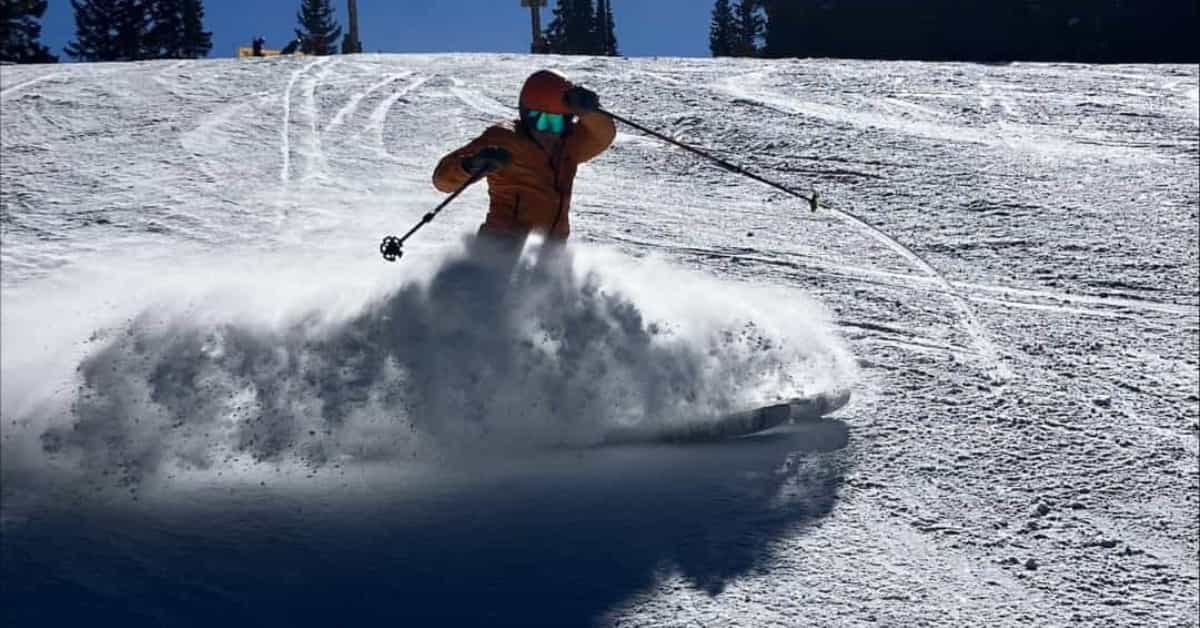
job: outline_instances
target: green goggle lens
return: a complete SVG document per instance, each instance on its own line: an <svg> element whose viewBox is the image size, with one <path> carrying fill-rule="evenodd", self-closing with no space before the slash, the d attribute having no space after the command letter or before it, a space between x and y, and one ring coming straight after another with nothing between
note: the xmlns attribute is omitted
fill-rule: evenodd
<svg viewBox="0 0 1200 628"><path fill-rule="evenodd" d="M527 115L529 123L533 124L536 130L557 135L561 135L565 131L566 120L564 115L530 110Z"/></svg>

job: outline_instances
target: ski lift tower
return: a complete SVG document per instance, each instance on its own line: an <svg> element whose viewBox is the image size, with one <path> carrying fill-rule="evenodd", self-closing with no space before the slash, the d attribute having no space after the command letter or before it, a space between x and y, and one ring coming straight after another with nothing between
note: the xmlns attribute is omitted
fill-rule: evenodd
<svg viewBox="0 0 1200 628"><path fill-rule="evenodd" d="M349 30L344 38L342 54L353 53L362 53L362 46L359 34L357 4L357 0L348 0L347 3L349 26Z"/></svg>
<svg viewBox="0 0 1200 628"><path fill-rule="evenodd" d="M546 0L521 0L521 6L530 8L532 36L531 41L531 53L536 54L545 54L549 52L547 44L541 30L540 12L540 8L546 6Z"/></svg>

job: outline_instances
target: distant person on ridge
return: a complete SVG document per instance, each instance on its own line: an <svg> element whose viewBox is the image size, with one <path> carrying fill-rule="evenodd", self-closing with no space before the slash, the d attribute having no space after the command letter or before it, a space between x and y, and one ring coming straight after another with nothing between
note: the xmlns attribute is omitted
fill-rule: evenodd
<svg viewBox="0 0 1200 628"><path fill-rule="evenodd" d="M528 77L519 94L519 120L492 125L472 142L442 158L433 175L433 185L442 193L452 193L476 174L487 177L491 207L478 233L509 251L518 253L531 231L544 232L549 241L564 242L570 233L569 214L573 184L578 165L596 157L610 146L616 135L615 124L609 116L599 112L599 98L593 91L573 84L562 74L551 70L541 70Z"/></svg>

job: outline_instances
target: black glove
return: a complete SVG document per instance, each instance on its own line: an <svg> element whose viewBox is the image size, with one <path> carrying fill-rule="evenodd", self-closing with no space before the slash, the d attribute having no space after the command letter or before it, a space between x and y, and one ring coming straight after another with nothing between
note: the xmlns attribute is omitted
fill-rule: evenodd
<svg viewBox="0 0 1200 628"><path fill-rule="evenodd" d="M462 166L468 172L474 175L486 175L497 171L511 163L511 153L502 147L489 146L480 150L473 155L467 157L462 160Z"/></svg>
<svg viewBox="0 0 1200 628"><path fill-rule="evenodd" d="M567 90L563 97L564 104L574 113L579 114L599 111L600 106L600 102L596 93L582 86L574 86Z"/></svg>

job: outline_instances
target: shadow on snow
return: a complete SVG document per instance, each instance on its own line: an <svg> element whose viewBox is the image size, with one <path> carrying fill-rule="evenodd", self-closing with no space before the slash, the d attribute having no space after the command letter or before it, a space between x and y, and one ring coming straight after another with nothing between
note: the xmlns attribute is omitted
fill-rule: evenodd
<svg viewBox="0 0 1200 628"><path fill-rule="evenodd" d="M97 506L48 506L5 525L3 561L5 624L55 623L102 618L130 625L209 626L212 622L292 625L350 621L398 621L405 625L590 625L607 611L652 586L660 574L674 572L710 595L719 595L730 579L767 568L772 541L818 524L834 508L845 471L846 423L833 420L716 445L624 447L539 455L511 468L480 466L457 479L406 485L392 481L351 482L342 491L320 490L304 496L258 487L172 495L168 503L150 499Z"/></svg>

